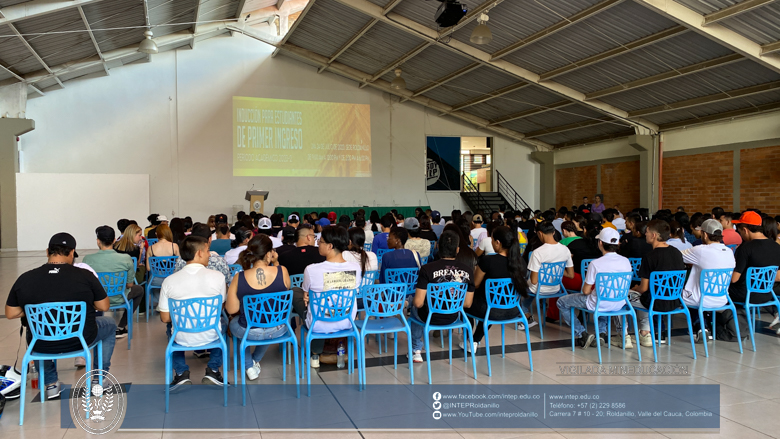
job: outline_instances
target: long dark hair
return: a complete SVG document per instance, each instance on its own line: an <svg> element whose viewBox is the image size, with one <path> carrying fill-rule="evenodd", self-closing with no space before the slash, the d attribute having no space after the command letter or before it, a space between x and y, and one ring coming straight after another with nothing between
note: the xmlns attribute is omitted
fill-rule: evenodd
<svg viewBox="0 0 780 439"><path fill-rule="evenodd" d="M372 232L379 232L378 225L381 221L381 219L377 211L376 210L372 210L370 214L369 219L371 223L371 228Z"/></svg>
<svg viewBox="0 0 780 439"><path fill-rule="evenodd" d="M526 280L527 266L519 246L517 233L508 227L504 226L498 226L493 229L492 238L500 243L507 251L508 270L515 288L515 291L523 297L527 297L527 284Z"/></svg>
<svg viewBox="0 0 780 439"><path fill-rule="evenodd" d="M184 220L180 218L176 217L171 220L169 224L169 227L171 230L173 238L173 242L180 245L186 236L185 233Z"/></svg>
<svg viewBox="0 0 780 439"><path fill-rule="evenodd" d="M349 242L349 236L346 230L340 227L327 227L322 230L320 239L320 243L332 244L335 250L341 253L348 250Z"/></svg>
<svg viewBox="0 0 780 439"><path fill-rule="evenodd" d="M237 263L241 265L244 270L249 270L258 261L264 259L269 252L273 250L273 244L271 240L267 235L260 234L253 237L248 244L246 249L240 253L238 258Z"/></svg>
<svg viewBox="0 0 780 439"><path fill-rule="evenodd" d="M236 230L234 234L235 238L231 243L231 248L236 248L240 246L247 239L252 236L252 232L245 227L241 227Z"/></svg>
<svg viewBox="0 0 780 439"><path fill-rule="evenodd" d="M361 273L365 273L367 264L369 259L367 254L364 249L365 239L365 233L363 229L359 227L353 227L348 230L348 234L350 242L349 250L358 253L360 256Z"/></svg>
<svg viewBox="0 0 780 439"><path fill-rule="evenodd" d="M449 224L445 226L444 231L450 230L456 233L459 238L458 252L455 258L472 267L476 266L477 258L476 254L470 246L468 237L465 236L461 228L454 224Z"/></svg>

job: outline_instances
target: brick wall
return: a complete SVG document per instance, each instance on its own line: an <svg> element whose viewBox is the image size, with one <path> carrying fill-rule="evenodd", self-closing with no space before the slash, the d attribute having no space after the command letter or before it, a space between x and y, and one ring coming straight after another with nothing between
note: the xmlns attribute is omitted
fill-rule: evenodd
<svg viewBox="0 0 780 439"><path fill-rule="evenodd" d="M675 211L678 206L684 206L687 212L709 212L712 207L719 206L728 211L733 209L733 151L720 152L664 158L662 183L663 197L663 207ZM743 167L742 178L745 179L745 171Z"/></svg>
<svg viewBox="0 0 780 439"><path fill-rule="evenodd" d="M780 146L741 150L740 155L740 206L742 210L749 208L757 208L764 212L774 215L780 214L780 199L776 191L777 184L780 180Z"/></svg>
<svg viewBox="0 0 780 439"><path fill-rule="evenodd" d="M596 193L597 185L597 167L594 165L581 167L561 169L556 170L556 209L565 206L569 208L572 206L579 206L582 202L582 196L588 196L591 202L592 202ZM554 206L540 206L544 209Z"/></svg>
<svg viewBox="0 0 780 439"><path fill-rule="evenodd" d="M601 191L604 196L605 206L612 207L619 203L621 212L628 212L635 208L640 207L640 190L639 185L640 163L637 159L636 161L625 162L601 165Z"/></svg>

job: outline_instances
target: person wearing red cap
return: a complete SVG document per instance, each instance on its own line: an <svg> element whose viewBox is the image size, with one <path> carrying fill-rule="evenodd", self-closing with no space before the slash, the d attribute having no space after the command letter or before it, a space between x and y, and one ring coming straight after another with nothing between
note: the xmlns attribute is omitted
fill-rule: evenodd
<svg viewBox="0 0 780 439"><path fill-rule="evenodd" d="M734 230L733 221L733 214L730 212L725 212L719 217L721 218L716 218L720 223L723 227L723 245L741 245L743 240L738 232Z"/></svg>
<svg viewBox="0 0 780 439"><path fill-rule="evenodd" d="M737 249L735 254L736 264L728 293L734 302L745 302L747 293L746 282L747 268L755 267L780 266L780 245L767 238L763 231L762 218L756 211L745 211L739 220L733 220L734 224L742 224L741 231L743 242ZM771 293L751 293L750 303L763 303L774 300ZM776 275L774 287L775 294L780 293L780 276Z"/></svg>
<svg viewBox="0 0 780 439"><path fill-rule="evenodd" d="M336 212L332 211L328 213L328 220L330 221L331 225L335 224L337 220L337 216Z"/></svg>

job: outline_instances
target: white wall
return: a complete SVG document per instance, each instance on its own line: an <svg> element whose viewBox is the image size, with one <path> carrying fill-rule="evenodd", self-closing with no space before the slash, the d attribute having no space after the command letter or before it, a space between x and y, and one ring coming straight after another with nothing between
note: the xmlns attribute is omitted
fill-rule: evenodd
<svg viewBox="0 0 780 439"><path fill-rule="evenodd" d="M97 249L95 230L99 225L108 225L114 228L118 238L119 233L116 229L117 220L123 218L145 218L149 208L149 175L107 174L43 174L22 173L16 174L18 251L46 250L51 235L64 231L74 235L79 249ZM127 196L129 190L133 190L133 196Z"/></svg>
<svg viewBox="0 0 780 439"><path fill-rule="evenodd" d="M444 213L463 205L457 194L425 193L425 135L484 136L483 132L455 120L441 118L414 103L390 105L388 96L371 88L359 89L356 83L328 73L316 75L316 69L286 57L271 58L272 47L244 36L214 38L198 43L196 50L183 49L153 56L153 62L135 64L112 70L110 76L70 81L65 88L28 101L27 115L36 121L36 130L23 136L22 173L66 172L73 173L141 173L150 175L150 211L168 215L190 215L199 221L216 212L232 213L232 205L245 204L244 192L252 186L271 191L265 209L269 214L275 206L295 205L300 206L407 205L428 204ZM243 96L371 104L373 177L367 179L232 177L232 96ZM495 137L495 165L532 207L538 205L538 167L529 160L530 148ZM145 216L135 218L142 224Z"/></svg>

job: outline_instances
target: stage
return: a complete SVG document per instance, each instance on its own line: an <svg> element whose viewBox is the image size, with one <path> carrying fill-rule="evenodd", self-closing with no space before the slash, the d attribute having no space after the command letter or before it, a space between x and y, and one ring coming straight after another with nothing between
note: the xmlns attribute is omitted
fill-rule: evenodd
<svg viewBox="0 0 780 439"><path fill-rule="evenodd" d="M315 212L319 213L324 211L328 213L332 211L336 213L339 217L342 215L347 215L352 219L354 213L360 209L364 209L366 213L366 220L368 220L372 211L375 210L379 213L380 217L386 213L394 209L405 217L414 217L415 209L419 207L425 210L430 208L430 206L379 206L375 207L367 206L358 206L356 207L277 207L273 210L275 214L279 213L284 215L285 219L293 212L297 212L302 216L308 213Z"/></svg>

